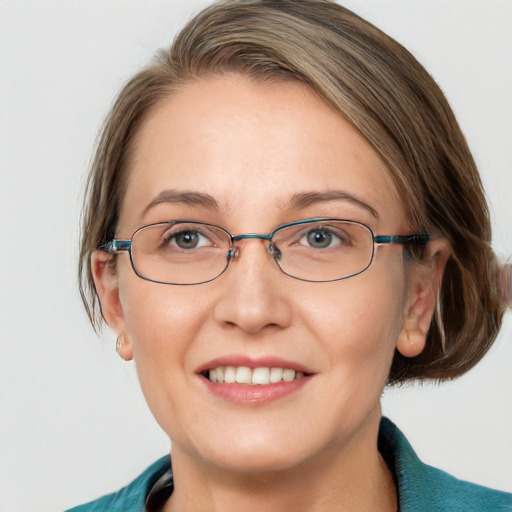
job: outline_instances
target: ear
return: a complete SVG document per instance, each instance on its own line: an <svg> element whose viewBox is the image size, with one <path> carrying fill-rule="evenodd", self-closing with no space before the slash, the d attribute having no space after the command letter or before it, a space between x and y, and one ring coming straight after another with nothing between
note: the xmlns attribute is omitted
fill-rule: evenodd
<svg viewBox="0 0 512 512"><path fill-rule="evenodd" d="M91 264L94 282L98 296L100 301L102 314L107 324L115 331L118 336L125 333L125 325L123 308L120 300L117 273L115 263L111 254L101 250L95 250L91 256Z"/></svg>
<svg viewBox="0 0 512 512"><path fill-rule="evenodd" d="M410 263L409 265L407 282L408 294L403 315L403 325L397 340L396 349L405 357L414 357L420 354L425 347L427 335L436 306L439 291L445 266L450 254L448 241L440 238L429 242L429 256L427 262L418 264Z"/></svg>

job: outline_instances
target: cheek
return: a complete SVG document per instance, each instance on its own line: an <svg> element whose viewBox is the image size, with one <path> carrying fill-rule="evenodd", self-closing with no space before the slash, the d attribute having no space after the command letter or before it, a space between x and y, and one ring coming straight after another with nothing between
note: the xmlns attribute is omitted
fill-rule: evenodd
<svg viewBox="0 0 512 512"><path fill-rule="evenodd" d="M332 363L341 365L348 361L352 362L352 368L357 369L365 366L386 367L391 361L397 337L401 329L404 294L404 280L401 266L395 269L390 264L386 272L370 271L345 281L331 283L323 289L318 289L303 302L303 317L308 319L309 329L321 339L332 359Z"/></svg>
<svg viewBox="0 0 512 512"><path fill-rule="evenodd" d="M146 281L138 277L129 269L125 272L121 268L119 275L120 298L125 320L125 327L133 346L134 357L141 380L151 373L159 374L159 369L165 367L170 373L175 365L184 365L184 355L204 323L202 299L194 287L174 287Z"/></svg>
<svg viewBox="0 0 512 512"><path fill-rule="evenodd" d="M180 426L180 418L187 417L189 405L183 401L188 384L186 377L192 366L190 355L200 337L200 331L205 323L205 306L204 301L193 287L184 287L177 289L141 280L136 281L131 279L124 283L122 301L126 322L126 329L133 347L133 354L139 382L147 403L154 416L164 431L171 432L179 438L184 435L185 430Z"/></svg>

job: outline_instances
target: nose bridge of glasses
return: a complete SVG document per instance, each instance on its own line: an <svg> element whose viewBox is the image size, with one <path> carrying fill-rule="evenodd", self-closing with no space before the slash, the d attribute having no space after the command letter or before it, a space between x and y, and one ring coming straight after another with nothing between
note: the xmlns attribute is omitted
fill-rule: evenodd
<svg viewBox="0 0 512 512"><path fill-rule="evenodd" d="M248 233L239 235L232 236L232 243L243 241L241 240L263 240L269 242L268 249L269 254L275 259L278 260L280 256L280 252L278 248L274 245L272 241L273 233L267 234ZM238 258L240 255L240 247L234 246L228 251L228 256L229 260Z"/></svg>
<svg viewBox="0 0 512 512"><path fill-rule="evenodd" d="M272 238L272 234L264 234L250 233L246 233L248 234L244 234L233 236L232 238L233 242L238 241L245 239L254 239L271 240Z"/></svg>

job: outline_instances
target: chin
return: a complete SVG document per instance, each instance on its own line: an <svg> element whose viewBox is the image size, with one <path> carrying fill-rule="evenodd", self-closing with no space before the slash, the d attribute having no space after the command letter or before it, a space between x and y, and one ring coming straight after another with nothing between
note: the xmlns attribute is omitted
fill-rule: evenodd
<svg viewBox="0 0 512 512"><path fill-rule="evenodd" d="M232 472L251 474L288 470L299 465L308 458L307 449L302 439L292 439L288 431L287 438L279 435L269 436L256 435L252 436L227 435L221 439L215 439L211 437L203 444L204 451L196 446L200 457L215 466Z"/></svg>
<svg viewBox="0 0 512 512"><path fill-rule="evenodd" d="M264 452L260 451L257 453L253 451L249 452L241 452L237 450L231 450L221 455L212 457L210 463L224 470L240 474L262 474L290 470L300 465L303 461L302 457L291 453L282 454L269 451Z"/></svg>

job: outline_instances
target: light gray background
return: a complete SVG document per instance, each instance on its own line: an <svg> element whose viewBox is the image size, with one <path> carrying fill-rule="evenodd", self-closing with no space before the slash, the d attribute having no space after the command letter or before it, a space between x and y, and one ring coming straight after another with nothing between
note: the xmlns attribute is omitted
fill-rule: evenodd
<svg viewBox="0 0 512 512"><path fill-rule="evenodd" d="M84 176L97 130L114 95L123 82L151 58L156 48L169 44L176 29L206 2L199 0L107 0L0 0L0 474L0 508L1 512L56 511L121 487L168 449L170 445L146 409L133 370L116 356L113 336L107 329L100 340L92 331L81 306L76 281L77 229ZM512 0L348 0L343 3L369 19L401 41L425 64L450 98L478 162L492 206L496 249L503 257L512 253ZM484 361L473 371L454 383L394 390L385 392L384 411L404 430L423 459L458 476L512 492L512 322L509 313L498 341Z"/></svg>

